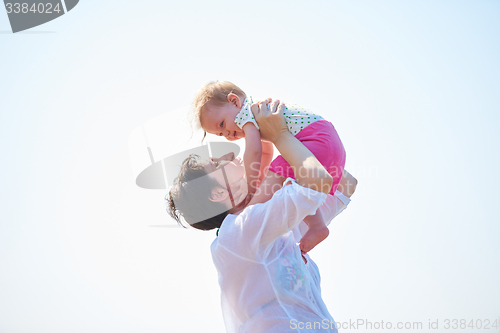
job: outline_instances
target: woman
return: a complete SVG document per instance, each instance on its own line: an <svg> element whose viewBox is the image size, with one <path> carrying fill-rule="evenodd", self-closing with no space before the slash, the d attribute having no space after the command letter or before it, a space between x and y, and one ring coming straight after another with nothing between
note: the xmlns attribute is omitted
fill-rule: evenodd
<svg viewBox="0 0 500 333"><path fill-rule="evenodd" d="M222 295L222 306L227 332L294 332L307 331L336 332L335 324L321 297L319 271L308 255L302 256L297 244L307 227L301 220L320 209L328 222L345 208L355 187L355 180L349 175L344 177L339 187L344 189L346 196L337 191L335 196L327 195L331 187L332 178L311 152L288 131L283 115L284 105L276 101L271 104L271 111L266 103L259 103L252 108L263 139L272 142L287 161L296 171L296 181L289 178L270 200L259 204L262 198L268 196L266 185L259 187L255 195L246 207L237 206L244 195L231 195L234 189L228 184L246 184L243 180L245 172L241 160L234 160L234 156L227 155L221 159L202 161L192 155L187 159L170 193L169 212L178 222L182 217L195 228L206 230L220 227L217 239L212 244L211 249L214 263L218 271ZM270 173L265 177L276 177Z"/></svg>

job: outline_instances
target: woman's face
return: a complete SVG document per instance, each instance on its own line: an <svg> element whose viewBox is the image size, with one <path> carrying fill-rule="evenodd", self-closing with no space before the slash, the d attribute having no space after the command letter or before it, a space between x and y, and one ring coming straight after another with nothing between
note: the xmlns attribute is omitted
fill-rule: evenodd
<svg viewBox="0 0 500 333"><path fill-rule="evenodd" d="M222 170L223 167L227 177L230 186L237 183L241 183L241 186L247 186L245 176L245 169L241 158L235 158L234 153L230 153L218 158L214 158L210 159L209 163L206 167L207 172L211 178L215 179L222 188L226 188L226 184Z"/></svg>

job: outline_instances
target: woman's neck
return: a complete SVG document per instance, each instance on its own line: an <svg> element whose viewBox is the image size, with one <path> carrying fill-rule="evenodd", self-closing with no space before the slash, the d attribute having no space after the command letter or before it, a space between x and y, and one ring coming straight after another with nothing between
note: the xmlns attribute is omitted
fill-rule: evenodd
<svg viewBox="0 0 500 333"><path fill-rule="evenodd" d="M234 215L238 215L246 208L246 204L244 207L237 206L233 208L228 211L229 213L230 214Z"/></svg>

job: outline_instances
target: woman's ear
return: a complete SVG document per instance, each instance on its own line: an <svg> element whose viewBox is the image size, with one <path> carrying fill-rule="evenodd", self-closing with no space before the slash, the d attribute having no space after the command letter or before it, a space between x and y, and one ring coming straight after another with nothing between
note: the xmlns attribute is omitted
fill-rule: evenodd
<svg viewBox="0 0 500 333"><path fill-rule="evenodd" d="M221 202L228 198L229 194L228 191L220 187L218 188L214 188L211 193L211 197L209 199L210 201L215 202Z"/></svg>

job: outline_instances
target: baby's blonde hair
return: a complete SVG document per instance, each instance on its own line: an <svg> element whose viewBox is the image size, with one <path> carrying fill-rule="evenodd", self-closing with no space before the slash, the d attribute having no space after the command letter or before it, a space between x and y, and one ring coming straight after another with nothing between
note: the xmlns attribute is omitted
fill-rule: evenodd
<svg viewBox="0 0 500 333"><path fill-rule="evenodd" d="M201 88L197 93L193 101L193 108L191 117L191 121L195 129L201 129L201 123L200 118L203 107L209 103L220 106L228 102L227 97L230 93L234 93L243 100L246 98L246 94L236 85L228 81L212 81Z"/></svg>

